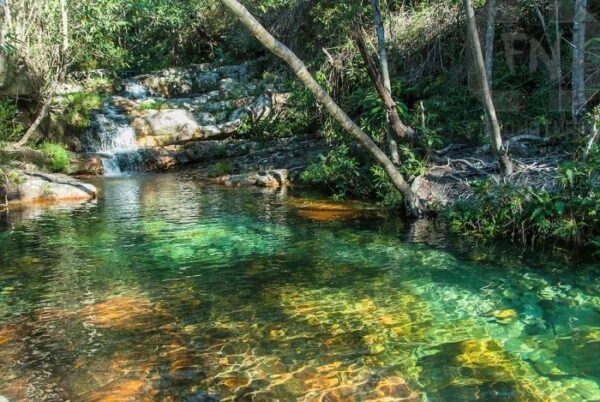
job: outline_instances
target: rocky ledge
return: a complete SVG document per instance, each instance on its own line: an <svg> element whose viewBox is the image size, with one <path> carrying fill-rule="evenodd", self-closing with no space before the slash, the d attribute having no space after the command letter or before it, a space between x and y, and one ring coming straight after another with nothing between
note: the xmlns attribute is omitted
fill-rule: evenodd
<svg viewBox="0 0 600 402"><path fill-rule="evenodd" d="M92 185L63 174L42 173L34 170L30 170L26 167L14 167L2 167L0 190L0 200L1 204L16 205L43 203L53 203L63 201L87 201L95 198L97 194L96 188Z"/></svg>
<svg viewBox="0 0 600 402"><path fill-rule="evenodd" d="M327 147L323 140L311 138L284 138L265 142L232 140L220 143L213 143L213 150L207 152L205 148L204 152L196 154L197 160L201 161L194 168L195 174L202 179L210 179L216 182L230 186L255 185L263 187L281 187L286 185L299 183L300 175L313 160ZM202 143L206 148L209 144Z"/></svg>

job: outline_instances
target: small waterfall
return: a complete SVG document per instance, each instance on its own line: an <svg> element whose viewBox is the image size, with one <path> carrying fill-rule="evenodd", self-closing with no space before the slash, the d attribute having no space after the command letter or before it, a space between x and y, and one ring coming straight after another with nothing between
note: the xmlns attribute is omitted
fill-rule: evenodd
<svg viewBox="0 0 600 402"><path fill-rule="evenodd" d="M148 89L140 83L133 81L126 81L125 84L124 95L131 99L142 99L148 97Z"/></svg>
<svg viewBox="0 0 600 402"><path fill-rule="evenodd" d="M86 140L87 144L87 151L98 155L102 158L105 176L117 176L126 173L139 172L143 170L143 159L137 144L135 131L128 118L117 109L113 104L110 98L102 108L101 112L95 115L91 127L88 131Z"/></svg>

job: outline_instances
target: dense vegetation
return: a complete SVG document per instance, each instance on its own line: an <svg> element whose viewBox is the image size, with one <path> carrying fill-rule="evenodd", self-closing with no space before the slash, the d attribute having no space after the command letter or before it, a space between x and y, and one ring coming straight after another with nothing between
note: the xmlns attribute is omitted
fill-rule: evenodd
<svg viewBox="0 0 600 402"><path fill-rule="evenodd" d="M576 54L572 46L576 31L574 5L547 0L500 2L496 5L495 37L488 71L504 139L526 135L542 139L519 147L525 160L542 159L551 154L561 154L560 166L545 189L525 187L508 178L483 177L472 185L474 196L446 212L454 229L486 237L507 235L526 243L545 239L589 245L598 244L598 147L592 139L600 124L597 94L574 113L571 109L571 90L576 88ZM14 0L8 18L6 2L1 47L3 74L19 78L10 80L22 86L16 92L5 78L1 86L5 95L0 103L0 142L13 142L21 137L43 104L52 101L55 83L90 76L90 72L103 69L102 77L80 94L61 99L57 106L64 124L86 129L90 111L101 107L101 86L110 86L112 76L204 62L223 64L268 54L218 0L182 1L166 0L123 1ZM398 144L398 170L409 183L426 173L432 165L444 162L442 150L453 144L462 144L469 151L492 145L486 133L487 112L476 95L462 3L454 0L410 1L391 0L380 2L386 32L392 94L401 120L416 131L413 139ZM385 150L389 127L386 107L373 84L356 44L355 32L364 30L370 49L377 46L370 2L343 2L323 0L249 0L243 2L250 12L302 59L322 87L379 147ZM388 205L400 206L404 201L382 167L371 158L317 102L308 90L279 64L265 79L283 80L291 95L288 109L274 120L244 127L241 136L263 139L300 135L324 137L329 146L302 175L304 182L329 188L336 197L374 198ZM600 43L594 18L599 17L600 7L592 2L587 7L587 35L582 55L589 90L599 87ZM475 1L482 46L486 47L489 2ZM46 143L41 147L56 156L58 151ZM216 170L229 171L225 163Z"/></svg>

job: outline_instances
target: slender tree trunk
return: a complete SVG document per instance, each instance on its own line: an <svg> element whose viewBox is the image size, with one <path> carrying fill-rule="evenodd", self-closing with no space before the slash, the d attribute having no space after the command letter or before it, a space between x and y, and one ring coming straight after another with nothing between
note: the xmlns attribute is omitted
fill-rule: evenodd
<svg viewBox="0 0 600 402"><path fill-rule="evenodd" d="M66 55L69 48L69 25L67 4L67 0L60 0L61 11L62 31L63 42L62 47L62 53L63 58L66 58Z"/></svg>
<svg viewBox="0 0 600 402"><path fill-rule="evenodd" d="M11 24L11 18L9 6L8 2L5 0L0 0L0 46L4 47L6 45L7 37ZM4 52L0 52L0 88L5 87L9 78L10 65L9 62L9 56Z"/></svg>
<svg viewBox="0 0 600 402"><path fill-rule="evenodd" d="M558 104L559 110L562 116L563 108L563 102L562 98L563 94L562 81L562 65L561 42L562 42L560 26L560 17L559 0L554 0L555 14L555 37L554 51L556 67L556 76L558 87Z"/></svg>
<svg viewBox="0 0 600 402"><path fill-rule="evenodd" d="M19 141L15 143L10 145L11 148L19 148L25 145L30 138L37 129L41 123L48 113L50 106L50 100L48 100L42 107L36 119L28 129L24 135Z"/></svg>
<svg viewBox="0 0 600 402"><path fill-rule="evenodd" d="M318 101L322 103L332 117L354 138L370 153L385 170L394 185L403 196L412 215L419 216L421 212L420 202L396 167L383 151L374 143L372 139L357 126L342 110L312 76L302 61L288 48L276 39L251 15L245 7L236 0L220 0L251 32L265 47L288 64L300 80L314 95Z"/></svg>
<svg viewBox="0 0 600 402"><path fill-rule="evenodd" d="M487 81L491 91L493 89L493 78L494 56L495 25L496 7L496 0L488 0L487 5L487 24L486 31L485 54L485 63ZM489 134L492 129L489 116L486 109L485 121L484 119L485 131Z"/></svg>
<svg viewBox="0 0 600 402"><path fill-rule="evenodd" d="M486 76L490 87L493 87L493 78L494 56L495 25L496 10L496 0L488 0L487 5L487 26L486 33L485 54L485 58Z"/></svg>
<svg viewBox="0 0 600 402"><path fill-rule="evenodd" d="M513 172L513 165L506 149L503 145L500 127L497 119L496 110L493 101L487 77L483 54L476 23L474 11L471 0L463 0L463 2L467 18L468 32L469 39L473 55L478 85L481 90L481 95L486 111L487 118L489 122L488 136L490 137L491 146L494 154L499 163L504 176L510 176Z"/></svg>
<svg viewBox="0 0 600 402"><path fill-rule="evenodd" d="M384 86L386 90L391 96L392 92L386 49L385 38L385 31L379 5L379 0L371 0L371 3L373 11L378 44L378 50L380 70ZM400 157L396 140L393 135L389 113L389 111L386 117L389 125L387 134L388 147L392 161L396 164L400 164Z"/></svg>
<svg viewBox="0 0 600 402"><path fill-rule="evenodd" d="M395 134L398 138L405 139L413 135L415 131L402 122L398 113L397 106L390 93L385 87L382 76L377 65L369 53L367 48L362 30L356 29L353 33L353 37L356 43L358 49L366 65L367 71L374 84L379 95L384 103L388 113L388 118L391 126Z"/></svg>
<svg viewBox="0 0 600 402"><path fill-rule="evenodd" d="M578 125L584 112L586 103L585 86L585 21L587 6L587 0L575 0L575 14L573 28L573 44L572 67L572 112L573 122Z"/></svg>

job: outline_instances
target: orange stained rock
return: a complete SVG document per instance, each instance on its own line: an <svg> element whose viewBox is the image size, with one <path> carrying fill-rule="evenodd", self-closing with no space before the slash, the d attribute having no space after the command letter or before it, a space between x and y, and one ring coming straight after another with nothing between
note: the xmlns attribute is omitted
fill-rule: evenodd
<svg viewBox="0 0 600 402"><path fill-rule="evenodd" d="M287 202L291 206L297 209L297 213L301 216L308 219L318 221L325 221L348 220L358 217L366 212L367 208L365 206L358 203L348 202L337 202L318 200L311 200L292 198L288 198Z"/></svg>
<svg viewBox="0 0 600 402"><path fill-rule="evenodd" d="M360 212L349 210L298 210L298 215L309 220L325 222L338 221L351 220L356 218L360 216Z"/></svg>
<svg viewBox="0 0 600 402"><path fill-rule="evenodd" d="M395 400L407 400L415 401L419 399L415 391L411 390L403 378L394 376L383 379L377 384L373 393L376 398L392 398Z"/></svg>
<svg viewBox="0 0 600 402"><path fill-rule="evenodd" d="M127 296L117 296L106 300L85 308L83 314L90 320L100 327L121 329L128 330L138 329L152 325L153 319L163 316L162 312L158 309L152 306L148 299L142 298L135 298Z"/></svg>
<svg viewBox="0 0 600 402"><path fill-rule="evenodd" d="M118 380L109 384L98 391L93 393L86 398L83 399L88 402L116 402L139 401L148 399L150 388L146 381L138 379L127 379L125 380Z"/></svg>
<svg viewBox="0 0 600 402"><path fill-rule="evenodd" d="M326 391L315 398L310 400L315 401L324 402L339 402L343 401L348 402L352 402L356 400L355 396L357 392L356 386L350 385L342 385Z"/></svg>
<svg viewBox="0 0 600 402"><path fill-rule="evenodd" d="M13 327L9 326L2 326L4 327L0 327L0 346L7 343L11 342L17 339L17 333L15 329Z"/></svg>
<svg viewBox="0 0 600 402"><path fill-rule="evenodd" d="M220 383L225 386L228 390L233 391L234 391L244 386L248 385L250 381L248 377L242 376L234 376L223 379Z"/></svg>
<svg viewBox="0 0 600 402"><path fill-rule="evenodd" d="M396 322L395 321L393 317L389 315L386 314L379 316L378 320L380 323L387 326L392 325Z"/></svg>
<svg viewBox="0 0 600 402"><path fill-rule="evenodd" d="M328 389L336 387L340 385L340 380L334 375L329 375L325 376L321 376L305 380L305 385L309 390L314 391L319 391Z"/></svg>

